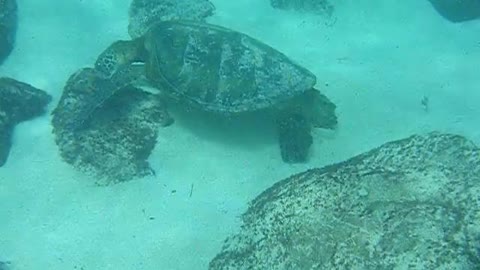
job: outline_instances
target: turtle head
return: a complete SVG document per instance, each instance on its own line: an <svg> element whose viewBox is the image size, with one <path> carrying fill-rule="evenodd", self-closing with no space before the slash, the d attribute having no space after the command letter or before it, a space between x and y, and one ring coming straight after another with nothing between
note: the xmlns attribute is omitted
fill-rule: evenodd
<svg viewBox="0 0 480 270"><path fill-rule="evenodd" d="M139 38L132 40L125 41L123 40L117 41L110 45L107 49L103 51L97 59L95 63L95 69L106 77L110 77L120 69L125 66L129 65L136 62L145 62L145 57L146 53L145 51L143 38Z"/></svg>

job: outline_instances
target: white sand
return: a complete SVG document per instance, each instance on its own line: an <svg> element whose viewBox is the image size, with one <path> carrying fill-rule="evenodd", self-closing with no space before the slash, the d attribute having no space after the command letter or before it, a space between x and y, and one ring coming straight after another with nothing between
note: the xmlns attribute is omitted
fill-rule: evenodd
<svg viewBox="0 0 480 270"><path fill-rule="evenodd" d="M480 130L478 119L480 112L480 21L454 25L441 18L426 1L412 0L352 0L338 1L335 24L328 26L323 18L272 10L266 0L216 0L217 12L209 21L247 33L277 48L314 72L318 77L318 87L337 104L340 126L336 132L317 131L312 161L303 165L287 165L282 163L272 128L259 123L245 124L212 123L207 120L177 116L176 124L161 131L159 142L150 160L158 176L106 187L95 187L92 180L75 171L61 160L51 134L50 117L46 116L17 125L12 150L7 164L0 169L0 259L12 261L19 269L206 269L209 261L219 250L225 237L239 227L239 216L246 208L247 202L277 181L297 172L342 160L391 140L405 137L413 133L437 130L459 133L480 143ZM80 67L92 64L96 56L113 40L126 37L128 0L18 0L20 21L16 47L10 58L0 69L0 74L28 82L47 91L55 97L49 109L55 107L64 84L69 75ZM423 96L430 97L429 112L424 112L420 103ZM189 197L192 184L194 193Z"/></svg>

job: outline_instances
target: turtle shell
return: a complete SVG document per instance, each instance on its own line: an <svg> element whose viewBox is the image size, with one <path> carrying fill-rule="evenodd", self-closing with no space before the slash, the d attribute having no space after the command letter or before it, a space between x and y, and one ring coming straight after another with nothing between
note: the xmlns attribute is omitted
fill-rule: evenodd
<svg viewBox="0 0 480 270"><path fill-rule="evenodd" d="M148 58L146 62L146 73L149 81L169 95L181 101L186 101L207 111L230 113L246 112L264 109L303 93L313 87L316 82L316 77L309 71L296 63L280 52L252 37L229 29L205 23L192 21L168 21L158 23L151 27L144 37Z"/></svg>

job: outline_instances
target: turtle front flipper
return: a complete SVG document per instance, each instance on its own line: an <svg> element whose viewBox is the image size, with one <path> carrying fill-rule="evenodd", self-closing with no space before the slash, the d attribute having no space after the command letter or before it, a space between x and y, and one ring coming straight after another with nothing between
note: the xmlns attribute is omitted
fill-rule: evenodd
<svg viewBox="0 0 480 270"><path fill-rule="evenodd" d="M90 68L83 68L72 75L68 80L64 88L64 91L57 107L53 112L53 123L54 127L73 131L85 127L89 120L97 109L116 93L127 86L133 84L137 81L142 79L144 69L142 65L132 65L122 66L113 74L109 78L105 78L98 70Z"/></svg>
<svg viewBox="0 0 480 270"><path fill-rule="evenodd" d="M118 71L121 67L130 65L135 62L144 62L145 56L145 52L143 38L139 38L134 40L122 41L117 41L112 44L105 50L100 54L95 63L95 69L101 74L105 77L109 78Z"/></svg>
<svg viewBox="0 0 480 270"><path fill-rule="evenodd" d="M136 65L132 65L118 71L110 78L103 78L96 69L90 68L85 68L72 75L68 80L61 98L52 118L53 131L62 159L76 168L93 176L104 184L130 180L136 177L151 175L153 171L148 162L148 157L155 146L159 128L170 125L174 122L167 110L166 105L158 96L129 85L129 76L133 76Z"/></svg>

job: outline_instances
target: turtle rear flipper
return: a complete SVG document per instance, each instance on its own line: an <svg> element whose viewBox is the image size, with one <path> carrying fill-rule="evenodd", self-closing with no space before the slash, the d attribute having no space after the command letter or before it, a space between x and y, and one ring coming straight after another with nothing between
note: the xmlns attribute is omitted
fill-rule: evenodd
<svg viewBox="0 0 480 270"><path fill-rule="evenodd" d="M327 97L323 95L316 89L312 88L304 93L292 99L288 103L278 107L276 113L278 135L279 137L279 144L283 161L289 163L295 163L306 162L308 158L310 148L313 143L312 128L316 128L335 129L337 122L337 118L335 112L336 106Z"/></svg>
<svg viewBox="0 0 480 270"><path fill-rule="evenodd" d="M330 129L332 130L336 128L338 121L336 114L336 105L331 101L324 95L320 93L317 89L312 88L312 89L306 91L302 96L302 101L301 101L303 112L308 118L313 127L318 128Z"/></svg>
<svg viewBox="0 0 480 270"><path fill-rule="evenodd" d="M303 93L287 101L276 106L276 110L281 113L287 111L291 114L299 114L304 116L313 128L335 129L338 123L336 112L336 105L332 102L324 95L320 93L317 89L311 88Z"/></svg>
<svg viewBox="0 0 480 270"><path fill-rule="evenodd" d="M308 158L310 148L313 143L313 138L311 134L311 126L306 117L301 114L295 113L291 114L287 112L280 115L277 120L277 124L279 140L279 144L282 158L283 161L289 163L297 163L306 162Z"/></svg>
<svg viewBox="0 0 480 270"><path fill-rule="evenodd" d="M0 64L4 61L11 52L14 46L16 34L17 26L17 4L15 0L0 0Z"/></svg>
<svg viewBox="0 0 480 270"><path fill-rule="evenodd" d="M132 40L124 41L125 40L117 41L112 44L100 54L95 63L95 69L100 72L103 76L109 78L115 74L122 67L127 66L135 62L144 62L145 55L143 38L140 38Z"/></svg>

